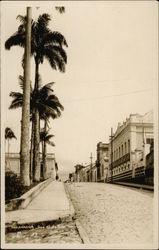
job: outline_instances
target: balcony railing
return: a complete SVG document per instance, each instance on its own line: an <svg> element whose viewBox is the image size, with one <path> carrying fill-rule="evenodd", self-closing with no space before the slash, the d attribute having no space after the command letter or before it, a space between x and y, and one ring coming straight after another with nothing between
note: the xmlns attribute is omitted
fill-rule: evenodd
<svg viewBox="0 0 159 250"><path fill-rule="evenodd" d="M113 168L117 167L118 166L127 162L128 161L130 161L130 153L128 153L126 154L120 158L113 162Z"/></svg>

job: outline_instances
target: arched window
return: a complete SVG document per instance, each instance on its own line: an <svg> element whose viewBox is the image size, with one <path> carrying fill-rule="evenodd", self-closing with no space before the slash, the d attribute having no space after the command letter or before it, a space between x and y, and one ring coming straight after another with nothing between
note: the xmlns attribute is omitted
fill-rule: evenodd
<svg viewBox="0 0 159 250"><path fill-rule="evenodd" d="M130 140L128 140L128 153L130 153Z"/></svg>
<svg viewBox="0 0 159 250"><path fill-rule="evenodd" d="M125 141L125 154L127 154L127 145Z"/></svg>

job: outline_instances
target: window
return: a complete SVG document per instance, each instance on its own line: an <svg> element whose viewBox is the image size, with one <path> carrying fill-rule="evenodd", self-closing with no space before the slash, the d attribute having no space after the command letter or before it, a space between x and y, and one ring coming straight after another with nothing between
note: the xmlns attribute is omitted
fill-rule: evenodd
<svg viewBox="0 0 159 250"><path fill-rule="evenodd" d="M121 151L121 156L123 156L123 146L122 144Z"/></svg>
<svg viewBox="0 0 159 250"><path fill-rule="evenodd" d="M128 153L130 153L130 140L128 140Z"/></svg>
<svg viewBox="0 0 159 250"><path fill-rule="evenodd" d="M146 138L146 144L153 144L153 138Z"/></svg>
<svg viewBox="0 0 159 250"><path fill-rule="evenodd" d="M125 141L125 154L127 154L127 145Z"/></svg>

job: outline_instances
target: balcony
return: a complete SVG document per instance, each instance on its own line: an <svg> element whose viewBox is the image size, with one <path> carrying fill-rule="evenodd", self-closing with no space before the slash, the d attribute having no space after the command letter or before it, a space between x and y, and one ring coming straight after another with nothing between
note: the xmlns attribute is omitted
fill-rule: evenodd
<svg viewBox="0 0 159 250"><path fill-rule="evenodd" d="M130 161L130 153L128 153L126 154L120 158L113 162L113 168L117 167L118 166L127 162L128 161Z"/></svg>

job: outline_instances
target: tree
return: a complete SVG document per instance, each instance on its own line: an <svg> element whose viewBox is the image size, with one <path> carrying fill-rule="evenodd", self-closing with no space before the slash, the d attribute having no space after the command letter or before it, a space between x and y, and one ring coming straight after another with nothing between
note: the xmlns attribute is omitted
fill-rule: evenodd
<svg viewBox="0 0 159 250"><path fill-rule="evenodd" d="M7 140L8 142L8 156L9 154L9 142L10 140L14 139L12 138L17 139L14 133L11 128L7 127L5 129L5 140Z"/></svg>
<svg viewBox="0 0 159 250"><path fill-rule="evenodd" d="M55 136L51 134L49 134L49 128L47 131L46 128L45 128L41 130L40 133L40 140L42 144L42 164L43 168L42 172L42 176L45 181L46 177L46 170L47 172L46 165L46 159L47 153L46 144L48 144L52 146L55 146L54 142L51 141L51 139Z"/></svg>
<svg viewBox="0 0 159 250"><path fill-rule="evenodd" d="M35 130L34 122L33 109L34 111L35 107L37 108L39 113L40 119L44 121L44 127L43 132L44 130L47 135L47 128L46 124L48 124L50 118L54 119L59 117L61 116L61 112L64 108L61 104L59 100L54 93L52 87L54 83L52 82L48 83L44 85L41 84L41 79L39 75L39 88L37 93L35 95L35 93L31 85L30 86L30 119L32 122L31 142L30 153L30 177L35 180L34 175L35 177L35 170L32 163L33 150L33 146L34 128ZM23 93L21 92L11 92L10 95L13 99L10 106L9 105L9 109L15 109L23 106L22 105ZM19 84L21 88L22 90L23 88L24 80L22 76L19 76ZM46 165L45 156L43 157L44 163L44 169L46 169ZM46 147L46 143L44 143L44 147Z"/></svg>
<svg viewBox="0 0 159 250"><path fill-rule="evenodd" d="M52 68L53 69L57 69L61 72L65 72L65 65L67 62L67 56L63 46L68 46L66 40L63 35L58 32L52 32L48 27L50 19L51 21L50 15L46 14L40 15L37 21L32 21L31 54L34 58L35 62L35 83L34 88L35 96L38 91L39 85L38 81L39 71L39 65L43 63L44 59L48 59L47 60ZM34 108L33 113L35 129L34 140L34 159L35 175L35 179L38 181L40 178L39 152L40 133L39 128L39 113L37 108ZM25 29L26 17L20 16L17 17L21 20L21 25L19 26L18 31L14 34L6 41L5 46L6 49L10 49L13 46L19 46L24 47L25 41Z"/></svg>
<svg viewBox="0 0 159 250"><path fill-rule="evenodd" d="M30 123L29 125L30 119L30 62L31 42L31 7L27 7L27 14L26 21L27 19L26 25L25 40L24 61L24 78L23 99L22 110L21 131L21 137L20 166L20 175L23 186L30 186L29 165L29 137Z"/></svg>

